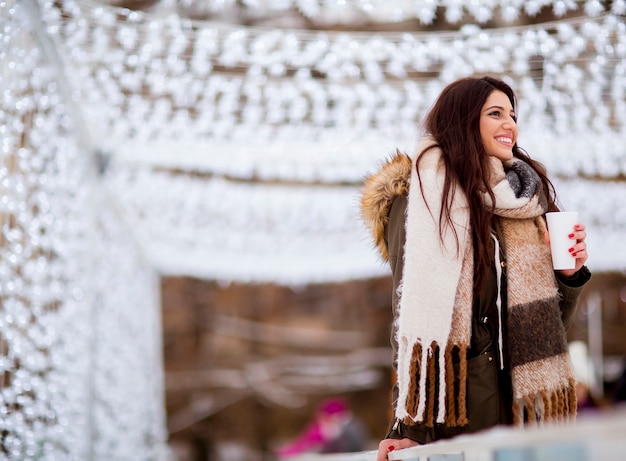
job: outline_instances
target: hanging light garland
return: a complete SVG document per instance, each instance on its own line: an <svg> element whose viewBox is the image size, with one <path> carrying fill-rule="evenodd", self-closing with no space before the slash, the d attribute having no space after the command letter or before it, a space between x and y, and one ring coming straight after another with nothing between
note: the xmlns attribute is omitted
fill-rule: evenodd
<svg viewBox="0 0 626 461"><path fill-rule="evenodd" d="M476 72L503 76L518 91L522 146L547 165L551 174L564 181L581 176L617 178L626 173L623 150L615 139L626 140L626 127L620 115L624 107L626 32L622 14L623 2L613 2L609 12L599 2L461 2L489 19L498 8L501 14L536 14L546 6L552 7L556 16L582 10L581 16L530 25L485 29L474 23L453 30L405 32L314 31L309 29L249 27L230 22L189 20L174 14L153 14L109 7L83 0L49 8L46 20L66 54L70 75L97 144L114 158L106 178L157 269L164 273L187 273L203 277L293 283L347 279L386 272L367 248L367 235L357 226L356 197L362 176L397 146L411 152L418 133L419 121L443 86L455 78ZM281 215L300 216L300 210L329 210L315 214L318 233L309 234L295 222L281 223ZM594 205L588 198L575 195L581 202L566 204L583 212ZM422 2L430 8L459 8L460 2ZM212 196L222 197L231 215L210 206ZM606 195L622 201L623 189L607 187ZM591 225L612 232L606 216ZM265 270L269 253L277 264ZM330 271L328 259L340 255ZM611 259L604 267L613 267L620 262ZM266 12L279 3L265 3ZM231 213L243 215L241 223ZM338 207L328 209L329 200Z"/></svg>
<svg viewBox="0 0 626 461"><path fill-rule="evenodd" d="M519 92L521 124L549 128L558 134L569 133L573 126L577 132L624 132L623 118L618 115L624 104L624 62L626 51L624 23L617 15L586 17L527 26L484 30L472 25L453 32L427 33L335 33L300 30L251 28L242 26L188 21L176 16L156 19L147 14L67 2L62 18L50 18L65 42L76 86L95 127L94 137L113 150L131 140L181 139L186 138L211 140L256 138L273 143L332 136L355 139L372 132L386 138L413 139L420 118L445 83L473 72L505 75ZM205 167L221 160L206 150ZM353 167L352 181L363 171ZM319 167L323 168L327 159L320 156ZM365 153L364 166L372 160Z"/></svg>
<svg viewBox="0 0 626 461"><path fill-rule="evenodd" d="M298 11L307 18L326 23L343 24L350 24L360 20L375 22L398 22L416 19L422 24L431 25L441 10L447 23L456 24L465 18L480 24L499 18L506 23L511 23L519 19L522 14L533 18L548 8L557 19L569 13L578 11L593 17L605 11L605 7L601 1L595 0L578 1L570 0L489 0L475 1L453 0L424 0L420 1L400 0L244 0L239 4L232 0L176 0L180 11L191 11L196 15L202 14L207 15L223 12L239 7L261 16L268 16L291 9ZM623 14L626 9L624 0L617 0L610 6L616 14Z"/></svg>
<svg viewBox="0 0 626 461"><path fill-rule="evenodd" d="M162 405L162 362L159 353L158 295L155 274L138 252L138 248L94 180L92 157L85 147L54 59L38 39L40 23L34 1L0 1L0 142L0 426L0 459L11 461L82 459L156 459L163 456L165 441L165 420Z"/></svg>

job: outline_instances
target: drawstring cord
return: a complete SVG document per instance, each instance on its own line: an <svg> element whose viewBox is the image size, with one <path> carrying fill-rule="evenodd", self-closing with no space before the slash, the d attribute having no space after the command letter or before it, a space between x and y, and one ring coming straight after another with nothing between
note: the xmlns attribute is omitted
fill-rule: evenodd
<svg viewBox="0 0 626 461"><path fill-rule="evenodd" d="M502 323L502 311L501 288L502 267L500 257L500 245L498 240L494 234L491 234L495 244L495 263L497 283L497 290L496 305L498 313L498 341L500 368L502 371L504 368L503 342Z"/></svg>

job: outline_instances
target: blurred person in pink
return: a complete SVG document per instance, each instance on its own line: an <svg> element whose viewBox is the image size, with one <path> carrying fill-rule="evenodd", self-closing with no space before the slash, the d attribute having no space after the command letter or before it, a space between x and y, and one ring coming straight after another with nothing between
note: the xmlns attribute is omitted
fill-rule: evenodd
<svg viewBox="0 0 626 461"><path fill-rule="evenodd" d="M364 451L367 438L365 429L359 420L355 418L346 402L339 398L332 398L321 403L316 412L311 422L298 437L291 442L278 448L276 453L280 460L306 453L338 453Z"/></svg>

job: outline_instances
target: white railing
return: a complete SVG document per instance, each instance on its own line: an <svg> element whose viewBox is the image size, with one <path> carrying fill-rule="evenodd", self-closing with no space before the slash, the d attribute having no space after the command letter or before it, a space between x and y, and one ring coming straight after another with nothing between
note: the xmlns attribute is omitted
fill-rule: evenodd
<svg viewBox="0 0 626 461"><path fill-rule="evenodd" d="M391 452L388 456L389 461L620 461L626 460L626 406L613 411L579 415L577 423L522 429L500 427L478 434L457 437L453 439ZM356 453L334 454L323 455L309 454L290 459L290 461L376 461L376 450Z"/></svg>

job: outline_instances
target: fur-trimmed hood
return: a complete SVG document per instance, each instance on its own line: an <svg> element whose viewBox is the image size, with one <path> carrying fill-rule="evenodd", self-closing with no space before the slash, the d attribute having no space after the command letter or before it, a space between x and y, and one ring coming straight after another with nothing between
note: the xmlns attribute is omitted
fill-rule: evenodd
<svg viewBox="0 0 626 461"><path fill-rule="evenodd" d="M397 151L387 159L379 170L365 178L360 201L361 217L370 230L376 247L384 261L388 261L388 254L385 242L385 228L388 222L389 209L395 197L408 194L409 182L412 164L411 157L401 151Z"/></svg>

